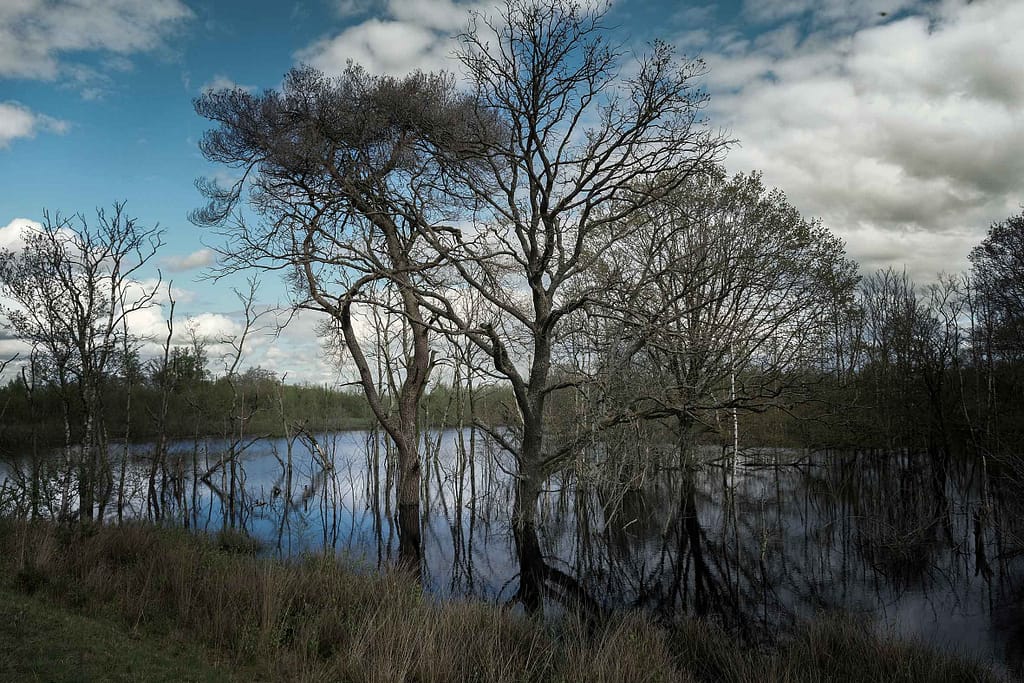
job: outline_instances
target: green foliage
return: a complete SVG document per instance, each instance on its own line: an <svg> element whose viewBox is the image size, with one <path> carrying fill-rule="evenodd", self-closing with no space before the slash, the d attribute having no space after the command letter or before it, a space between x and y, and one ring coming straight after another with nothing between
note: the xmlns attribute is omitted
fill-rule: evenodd
<svg viewBox="0 0 1024 683"><path fill-rule="evenodd" d="M181 392L189 386L197 385L207 380L209 376L206 357L203 349L184 346L175 346L170 349L166 364L157 360L150 361L147 381L156 387L167 388L173 392Z"/></svg>
<svg viewBox="0 0 1024 683"><path fill-rule="evenodd" d="M257 367L243 372L236 381L246 419L245 434L282 436L286 425L299 425L311 432L370 428L375 421L363 394L355 390L340 390L322 385L282 383L274 372ZM204 371L195 371L188 360L184 374L171 373L166 433L169 438L190 438L195 435L218 436L230 429L232 390L228 378L207 379ZM36 389L30 398L19 378L0 388L0 405L7 405L4 422L0 427L0 449L15 455L24 454L33 440L41 447L60 445L63 441L60 392L56 386L48 385ZM507 420L513 400L508 388L491 386L478 389L474 399L475 415L471 413L465 397L458 397L449 385L439 384L426 393L421 403L422 425L433 427L452 427L472 424L475 418L490 424L500 424ZM126 378L114 377L107 382L104 400L106 419L112 434L123 435L127 430L132 440L143 441L157 436L157 416L162 398L163 375L157 373L142 383L132 385L131 423L127 424L126 397L129 387ZM80 436L78 412L72 414L72 440ZM186 351L179 358L188 358Z"/></svg>
<svg viewBox="0 0 1024 683"><path fill-rule="evenodd" d="M270 371L254 368L240 375L236 383L247 420L244 431L256 435L282 435L285 424L300 424L312 431L364 428L371 424L371 414L363 396L351 391L341 391L324 386L283 384ZM227 378L204 379L189 366L183 375L175 374L169 385L166 435L171 438L220 435L230 428L232 391ZM51 384L39 387L29 396L19 378L0 388L0 405L7 405L5 418L0 430L0 448L16 455L22 454L33 440L41 447L60 445L63 441L60 390ZM130 387L124 378L114 377L106 383L103 398L106 424L112 435L130 434L133 440L143 441L157 436L159 411L162 399L161 375ZM72 441L80 438L82 421L76 409L72 414ZM130 425L128 419L126 395L132 391Z"/></svg>
<svg viewBox="0 0 1024 683"><path fill-rule="evenodd" d="M88 617L50 603L6 590L0 590L0 679L7 681L39 680L44 681L206 681L249 680L242 668L236 665L229 666L223 655L201 649L172 635L148 636L131 631L122 624L107 619Z"/></svg>

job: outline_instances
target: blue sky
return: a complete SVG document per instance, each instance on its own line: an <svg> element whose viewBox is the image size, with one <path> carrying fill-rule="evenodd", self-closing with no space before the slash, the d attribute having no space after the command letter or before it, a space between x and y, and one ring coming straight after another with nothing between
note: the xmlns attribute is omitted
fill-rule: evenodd
<svg viewBox="0 0 1024 683"><path fill-rule="evenodd" d="M849 253L867 270L886 265L905 266L920 280L966 267L966 255L992 222L1019 212L1024 190L1024 3L1014 0L771 0L719 3L617 0L609 17L624 44L639 47L656 36L708 61L709 119L741 142L726 158L731 171L762 170L767 184L780 187L806 215L817 216L847 241ZM206 321L206 331L213 336L231 331L238 309L227 284L195 280L209 259L202 240L217 241L189 223L186 214L203 202L192 184L196 177L218 172L203 161L196 145L206 124L193 113L192 101L205 87L235 84L256 89L276 86L287 69L304 60L328 71L339 71L350 57L375 72L405 73L412 69L454 69L451 36L464 25L468 8L489 9L486 3L445 0L305 0L301 2L214 2L210 0L0 0L0 244L8 244L25 220L39 220L42 210L92 213L96 207L127 199L129 213L167 229L161 269L181 290L179 314ZM261 340L252 348L252 362L288 371L290 378L332 382L338 375L318 358L312 319L305 318L276 343ZM270 275L262 291L267 303L283 298L283 287ZM147 323L158 331L159 314Z"/></svg>

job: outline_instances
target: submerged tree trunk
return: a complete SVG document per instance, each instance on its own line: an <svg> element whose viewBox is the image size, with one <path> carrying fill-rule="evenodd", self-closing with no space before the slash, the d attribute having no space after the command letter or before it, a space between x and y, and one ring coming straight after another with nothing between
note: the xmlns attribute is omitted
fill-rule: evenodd
<svg viewBox="0 0 1024 683"><path fill-rule="evenodd" d="M541 484L538 473L525 466L521 468L515 489L515 497L512 520L513 532L520 571L520 585L517 597L522 603L527 613L538 614L543 612L543 591L545 576L545 564L541 550L537 530L537 505L541 490Z"/></svg>
<svg viewBox="0 0 1024 683"><path fill-rule="evenodd" d="M341 336L359 373L361 386L376 420L386 432L398 455L398 480L396 489L397 525L399 540L398 562L402 569L420 579L422 558L420 512L421 463L418 446L419 428L419 404L428 382L432 366L427 326L423 323L418 301L408 288L402 293L405 314L404 321L408 323L412 341L411 353L406 356L405 377L399 382L390 379L374 378L351 319L351 301L331 311L339 325ZM397 414L390 411L379 388L386 385L397 390Z"/></svg>
<svg viewBox="0 0 1024 683"><path fill-rule="evenodd" d="M412 572L419 580L422 570L421 526L420 511L421 461L419 450L419 405L425 391L433 365L429 343L429 333L420 309L420 303L406 272L399 279L405 319L410 329L412 340L412 353L407 355L406 375L400 387L399 406L399 423L396 430L400 436L396 441L399 459L399 472L397 495L399 538L399 563L402 568ZM393 261L405 264L406 254L393 247Z"/></svg>
<svg viewBox="0 0 1024 683"><path fill-rule="evenodd" d="M397 491L399 545L398 562L400 567L419 576L421 572L422 550L420 519L420 500L421 466L415 438L415 430L409 430L413 433L404 433L404 438L397 444L399 473Z"/></svg>

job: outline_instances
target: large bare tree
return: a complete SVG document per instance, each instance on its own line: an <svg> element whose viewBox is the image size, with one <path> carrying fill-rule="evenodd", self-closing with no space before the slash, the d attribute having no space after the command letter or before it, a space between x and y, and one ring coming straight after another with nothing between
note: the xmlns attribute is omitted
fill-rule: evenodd
<svg viewBox="0 0 1024 683"><path fill-rule="evenodd" d="M628 368L611 377L612 388L645 417L670 417L683 450L692 429L698 425L720 430L723 411L729 416L724 431L736 433L736 410L763 410L770 406L785 407L808 397L808 389L820 380L820 369L833 361L833 333L837 320L853 301L857 265L846 258L843 243L818 222L803 218L780 191L765 188L758 174L729 176L718 169L689 181L663 200L644 210L643 228L607 253L604 266L609 278L634 284L609 290L615 297L627 292L629 299L607 305L601 334L590 334L592 342L603 343L600 353L604 364L615 363L622 348L633 348L632 340L643 339L642 348Z"/></svg>
<svg viewBox="0 0 1024 683"><path fill-rule="evenodd" d="M448 169L477 206L473 222L429 234L431 244L458 274L459 287L477 292L489 304L489 312L475 319L458 314L449 294L426 299L429 306L491 357L494 369L510 383L521 422L514 431L491 430L516 460L516 487L513 528L522 571L519 596L529 609L538 609L545 585L565 579L543 561L536 531L537 500L548 475L560 466L571 449L553 446L546 413L552 395L579 382L555 371L557 344L573 314L601 298L604 285L590 276L606 250L638 230L635 218L644 208L666 197L693 175L701 173L724 152L726 141L702 122L700 111L707 98L698 81L706 69L701 61L678 58L667 44L655 43L648 54L635 57L616 44L606 21L608 6L564 0L507 0L498 16L476 15L461 37L457 54L469 76L476 107L457 148L438 146L454 164ZM471 168L462 164L469 155L477 161Z"/></svg>
<svg viewBox="0 0 1024 683"><path fill-rule="evenodd" d="M1020 371L1024 357L1024 212L991 225L985 239L970 252L971 268L969 288L969 307L971 315L971 345L975 366L986 375L984 407L979 416L982 430L971 429L975 436L984 435L987 447L995 451L1016 452L1019 440L1021 417L1012 407L1019 404L1012 399L1020 394L1020 387L1024 385L1024 376Z"/></svg>
<svg viewBox="0 0 1024 683"><path fill-rule="evenodd" d="M467 110L466 97L457 93L451 76L416 73L400 79L369 74L354 64L334 79L306 66L289 72L281 89L255 95L238 88L207 93L196 101L196 112L215 123L200 145L207 159L239 170L239 180L227 188L205 180L198 184L212 202L193 216L196 223L217 227L227 239L220 264L227 270L255 267L289 270L297 307L327 313L351 360L371 409L398 452L398 494L399 562L418 572L420 561L418 406L433 367L429 320L421 302L423 276L437 261L424 246L423 232L451 217L457 193L450 193L434 153L434 144L448 144ZM369 335L360 333L357 312L375 308L396 311L406 326L406 342L395 365L399 377L393 384L378 382L365 348ZM237 210L246 193L256 220L248 220Z"/></svg>
<svg viewBox="0 0 1024 683"><path fill-rule="evenodd" d="M1019 360L1024 352L1024 212L994 224L990 227L985 239L971 251L972 280L985 314L985 327L991 331L986 335L992 339L988 344L990 352L1002 358Z"/></svg>

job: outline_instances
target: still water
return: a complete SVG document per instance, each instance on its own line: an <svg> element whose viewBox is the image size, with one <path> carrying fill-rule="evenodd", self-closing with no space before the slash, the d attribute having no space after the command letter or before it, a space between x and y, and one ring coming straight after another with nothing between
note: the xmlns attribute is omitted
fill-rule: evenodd
<svg viewBox="0 0 1024 683"><path fill-rule="evenodd" d="M717 449L699 449L684 461L646 450L643 460L582 455L567 472L550 480L541 500L541 542L547 564L574 579L588 596L605 608L636 607L668 620L695 613L716 620L756 643L801 618L837 609L868 619L883 631L919 638L940 648L975 655L1011 672L1024 673L1024 497L996 474L995 463L939 461L925 454L748 450L735 459ZM160 481L163 519L212 533L228 526L243 529L263 542L264 552L285 556L328 550L366 568L392 563L397 553L397 532L391 523L394 476L383 440L368 432L345 432L300 439L261 439L234 445L234 469L224 459L233 446L219 440L171 443L167 474ZM497 602L510 601L518 587L518 570L509 519L512 507L511 464L479 434L454 430L426 436L422 499L425 587L439 598L470 596ZM138 445L126 473L127 516L154 516L148 497L147 445ZM17 483L8 468L7 492Z"/></svg>

